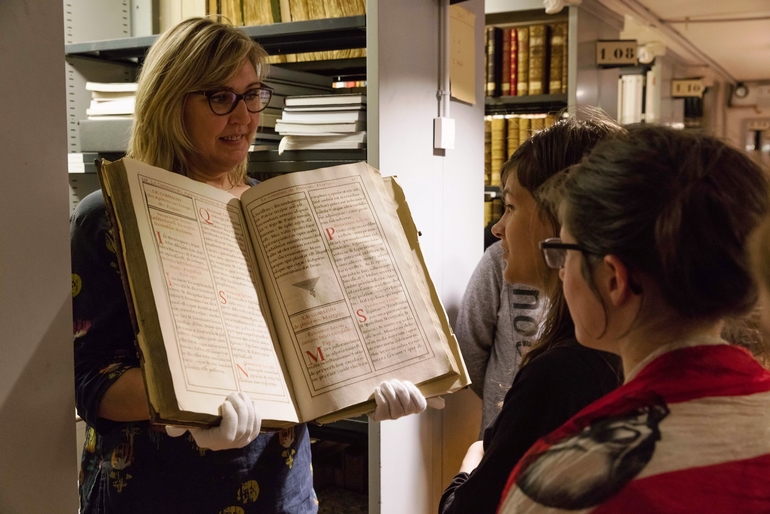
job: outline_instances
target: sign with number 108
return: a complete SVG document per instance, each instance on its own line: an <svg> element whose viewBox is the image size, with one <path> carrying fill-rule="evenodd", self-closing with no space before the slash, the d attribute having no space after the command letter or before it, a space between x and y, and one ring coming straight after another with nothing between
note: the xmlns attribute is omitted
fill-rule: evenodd
<svg viewBox="0 0 770 514"><path fill-rule="evenodd" d="M623 40L601 41L596 41L596 60L597 66L604 67L632 66L637 64L637 47L638 45L636 40Z"/></svg>

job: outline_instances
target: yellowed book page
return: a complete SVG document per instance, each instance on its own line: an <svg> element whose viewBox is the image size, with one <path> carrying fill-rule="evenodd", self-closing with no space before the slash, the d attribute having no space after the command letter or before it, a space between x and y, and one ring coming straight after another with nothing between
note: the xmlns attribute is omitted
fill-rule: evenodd
<svg viewBox="0 0 770 514"><path fill-rule="evenodd" d="M286 363L294 384L295 397L302 419L309 420L371 400L374 389L383 379L398 378L419 384L444 376L456 377L459 371L442 330L436 326L433 306L427 303L414 274L412 257L402 249L401 226L394 226L391 201L387 200L380 174L362 162L307 172L295 173L272 179L245 193L241 199L258 259Z"/></svg>
<svg viewBox="0 0 770 514"><path fill-rule="evenodd" d="M326 17L331 18L336 18L345 16L341 2L343 0L323 0L324 5L326 13Z"/></svg>
<svg viewBox="0 0 770 514"><path fill-rule="evenodd" d="M339 2L339 7L342 12L342 16L346 17L358 15L363 13L358 12L359 8L358 3L354 0L335 0Z"/></svg>
<svg viewBox="0 0 770 514"><path fill-rule="evenodd" d="M221 13L225 18L228 21L235 26L243 26L244 24L243 14L240 1L236 0L220 0L221 9Z"/></svg>
<svg viewBox="0 0 770 514"><path fill-rule="evenodd" d="M398 182L396 177L384 177L383 183L387 196L393 203L391 213L394 225L402 227L404 233L397 233L403 252L411 255L414 275L421 284L420 291L426 303L433 306L430 314L437 329L443 333L449 349L459 372L459 376L433 382L421 386L421 391L428 397L455 391L471 383L459 346L445 310L432 281L420 247L418 230L414 224L406 197Z"/></svg>
<svg viewBox="0 0 770 514"><path fill-rule="evenodd" d="M394 225L401 225L404 231L398 238L405 254L411 255L415 275L421 284L421 293L425 302L433 305L435 310L431 312L435 326L445 335L451 357L459 369L459 375L451 375L417 385L424 396L429 397L451 393L470 385L471 381L461 354L460 349L444 308L431 279L419 245L419 235L411 215L404 193L395 177L384 177L383 182L385 193L381 196L392 201L391 219ZM327 423L363 414L373 409L372 404L362 404L345 409L317 419L318 423Z"/></svg>
<svg viewBox="0 0 770 514"><path fill-rule="evenodd" d="M233 391L245 391L259 404L259 410L268 427L271 420L298 422L279 346L273 343L275 332L239 201L229 193L132 159L125 158L107 166L106 174L112 191L127 197L117 205L131 201L138 237L123 241L136 312L140 321L140 341L146 361L162 344L179 410L216 416L223 400ZM144 330L143 321L159 325L161 340L147 341L143 335L155 333L151 326ZM155 310L146 311L147 298L140 295L142 286L150 288ZM132 271L140 270L142 260L146 265L147 285L132 275ZM125 169L125 180L118 182L111 174L116 164ZM128 235L120 221L123 213L118 209L120 236Z"/></svg>
<svg viewBox="0 0 770 514"><path fill-rule="evenodd" d="M325 0L306 0L307 9L308 15L308 19L312 20L317 19L324 19L328 17L326 9Z"/></svg>
<svg viewBox="0 0 770 514"><path fill-rule="evenodd" d="M308 3L314 0L288 0L290 8L291 16L291 21L302 21L309 20Z"/></svg>
<svg viewBox="0 0 770 514"><path fill-rule="evenodd" d="M248 26L263 25L268 25L273 23L272 9L271 7L270 0L251 0L244 2L243 7L244 25Z"/></svg>

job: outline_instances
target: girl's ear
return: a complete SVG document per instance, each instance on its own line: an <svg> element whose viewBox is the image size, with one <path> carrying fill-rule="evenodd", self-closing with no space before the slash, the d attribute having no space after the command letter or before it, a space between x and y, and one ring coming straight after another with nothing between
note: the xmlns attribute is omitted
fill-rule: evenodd
<svg viewBox="0 0 770 514"><path fill-rule="evenodd" d="M601 263L602 273L600 274L602 284L611 303L616 307L621 306L638 293L638 288L630 278L628 269L624 263L617 257L613 255L605 255Z"/></svg>

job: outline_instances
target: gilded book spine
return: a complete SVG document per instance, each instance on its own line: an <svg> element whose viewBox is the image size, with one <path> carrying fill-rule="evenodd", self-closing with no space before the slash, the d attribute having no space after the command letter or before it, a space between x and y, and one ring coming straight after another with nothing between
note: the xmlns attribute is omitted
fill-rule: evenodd
<svg viewBox="0 0 770 514"><path fill-rule="evenodd" d="M548 31L546 25L542 24L529 26L529 84L528 93L531 95L547 94L548 81L547 72L547 56L546 43Z"/></svg>
<svg viewBox="0 0 770 514"><path fill-rule="evenodd" d="M491 123L491 186L500 186L500 173L502 166L506 159L506 151L505 147L506 139L506 130L507 126L506 119L502 117L493 117Z"/></svg>
<svg viewBox="0 0 770 514"><path fill-rule="evenodd" d="M529 27L520 27L517 29L518 41L518 54L517 77L517 95L521 96L529 94L529 74L528 70L529 60Z"/></svg>
<svg viewBox="0 0 770 514"><path fill-rule="evenodd" d="M564 43L566 38L567 24L565 23L552 24L550 43L550 69L549 92L552 94L558 94L562 92L564 80L563 73L564 68L563 61L566 57L564 54Z"/></svg>
<svg viewBox="0 0 770 514"><path fill-rule="evenodd" d="M509 45L510 45L509 62L509 67L510 95L515 97L518 93L518 31L515 27L510 30Z"/></svg>
<svg viewBox="0 0 770 514"><path fill-rule="evenodd" d="M510 78L510 55L511 51L510 40L510 35L511 29L505 28L502 33L502 44L501 67L501 96L510 96L511 85Z"/></svg>

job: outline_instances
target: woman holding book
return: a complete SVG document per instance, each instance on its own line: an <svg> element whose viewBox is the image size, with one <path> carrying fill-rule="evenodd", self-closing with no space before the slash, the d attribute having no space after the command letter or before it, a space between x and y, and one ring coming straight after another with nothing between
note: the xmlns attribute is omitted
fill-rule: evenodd
<svg viewBox="0 0 770 514"><path fill-rule="evenodd" d="M717 512L770 513L770 374L743 348L729 344L720 335L725 317L745 314L755 304L757 293L744 250L747 237L769 207L767 175L747 156L711 137L658 127L640 126L611 142L601 144L568 175L560 188L561 237L545 239L542 246L546 263L560 273L567 303L574 319L576 338L584 346L621 355L626 384L589 406L533 446L512 472L500 513L582 512L665 513Z"/></svg>
<svg viewBox="0 0 770 514"><path fill-rule="evenodd" d="M574 326L564 300L557 272L546 267L538 247L539 241L559 234L558 214L548 204L538 200L534 193L545 181L562 170L577 163L596 143L617 133L620 127L597 116L586 122L573 117L563 120L534 135L519 147L502 169L504 214L492 230L501 241L505 263L503 277L506 282L529 285L541 291L548 298L542 335L529 349L504 399L502 409L494 423L485 431L483 440L470 446L459 472L441 497L439 513L495 513L508 475L525 452L537 439L555 429L588 404L615 389L620 383L619 363L616 356L580 346L574 338Z"/></svg>
<svg viewBox="0 0 770 514"><path fill-rule="evenodd" d="M188 513L316 513L317 503L312 485L310 445L307 427L302 424L274 433L260 433L261 416L245 393L230 394L219 409L223 420L218 427L186 429L151 425L139 358L134 345L135 338L117 263L113 235L101 191L84 198L71 218L76 395L78 411L87 424L80 477L81 513L183 512ZM262 112L273 92L262 83L267 71L266 52L240 30L208 19L189 19L166 31L149 50L139 80L133 129L127 155L156 167L167 169L240 196L251 184L246 174L248 152ZM424 410L426 400L412 384L391 380L378 387L374 395L377 405L375 420L392 419Z"/></svg>

